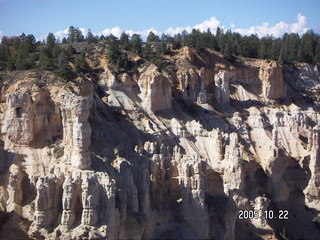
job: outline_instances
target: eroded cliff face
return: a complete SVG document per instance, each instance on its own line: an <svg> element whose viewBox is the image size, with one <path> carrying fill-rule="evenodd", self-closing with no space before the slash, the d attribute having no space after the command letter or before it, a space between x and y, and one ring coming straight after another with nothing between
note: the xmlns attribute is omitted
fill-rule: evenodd
<svg viewBox="0 0 320 240"><path fill-rule="evenodd" d="M1 100L0 199L1 229L0 238L13 237L43 239L154 239L158 238L219 239L244 239L292 237L296 239L319 238L320 184L320 147L320 115L315 104L306 101L296 89L285 79L283 66L271 61L243 60L233 65L222 60L211 52L204 57L185 47L170 58L176 66L176 71L161 71L151 64L142 65L135 74L113 75L106 63L100 62L105 71L94 77L83 76L73 82L66 83L45 72L3 73L2 78ZM257 210L261 214L267 211L289 210L289 220L269 219L239 220L239 210ZM317 84L320 80L311 76L308 80Z"/></svg>

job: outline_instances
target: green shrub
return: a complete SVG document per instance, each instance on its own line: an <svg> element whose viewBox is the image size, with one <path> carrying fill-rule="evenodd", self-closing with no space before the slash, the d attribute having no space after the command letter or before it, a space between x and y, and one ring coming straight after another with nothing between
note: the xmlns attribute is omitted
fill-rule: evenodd
<svg viewBox="0 0 320 240"><path fill-rule="evenodd" d="M61 158L64 154L64 147L55 147L53 151L54 156L57 158Z"/></svg>

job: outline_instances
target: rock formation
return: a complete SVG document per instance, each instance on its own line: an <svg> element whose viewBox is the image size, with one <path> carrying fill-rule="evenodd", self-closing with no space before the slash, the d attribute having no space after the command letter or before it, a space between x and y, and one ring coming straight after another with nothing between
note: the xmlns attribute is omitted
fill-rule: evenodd
<svg viewBox="0 0 320 240"><path fill-rule="evenodd" d="M165 58L175 69L160 69L148 62L137 63L136 72L114 74L106 63L100 65L102 71L93 76L81 76L70 82L63 81L51 73L33 71L1 73L0 120L1 127L0 146L0 221L3 226L0 230L0 239L19 229L17 237L26 236L35 239L238 239L282 238L285 230L286 237L297 239L311 238L319 239L318 219L320 192L319 168L320 154L320 117L316 101L307 101L303 93L292 82L306 81L306 71L310 73L307 80L314 83L311 92L317 81L317 69L308 65L308 71L301 65L297 65L297 75L290 75L284 66L273 61L261 60L239 60L234 65L221 59L212 52L207 52L212 58L205 57L189 48L184 48ZM258 218L239 219L239 210L256 211L261 215L268 211L289 210L289 220Z"/></svg>
<svg viewBox="0 0 320 240"><path fill-rule="evenodd" d="M221 71L216 74L214 79L216 88L214 94L217 102L220 103L229 103L230 99L230 93L229 86L229 82L233 75L233 72Z"/></svg>
<svg viewBox="0 0 320 240"><path fill-rule="evenodd" d="M146 100L146 107L153 111L157 111L169 109L171 108L171 84L170 80L158 71L156 66L152 65L143 71L138 81L139 86L142 93L142 98Z"/></svg>
<svg viewBox="0 0 320 240"><path fill-rule="evenodd" d="M274 62L270 63L266 65L268 66L260 67L259 74L260 79L262 80L264 98L273 99L285 98L286 96L286 91L283 79L283 71L281 66Z"/></svg>

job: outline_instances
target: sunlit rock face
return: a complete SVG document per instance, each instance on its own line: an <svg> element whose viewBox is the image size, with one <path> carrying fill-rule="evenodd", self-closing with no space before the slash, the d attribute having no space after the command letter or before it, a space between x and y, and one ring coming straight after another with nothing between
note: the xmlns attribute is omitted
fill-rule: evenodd
<svg viewBox="0 0 320 240"><path fill-rule="evenodd" d="M272 62L266 64L260 68L259 72L259 76L262 81L263 91L264 97L270 99L278 99L283 98L283 100L286 96L286 90L283 79L283 71L282 67L278 64L274 62Z"/></svg>
<svg viewBox="0 0 320 240"><path fill-rule="evenodd" d="M233 72L221 71L216 74L214 79L216 88L214 93L216 98L216 101L220 103L229 103L230 99L230 93L229 86L229 82L233 75Z"/></svg>
<svg viewBox="0 0 320 240"><path fill-rule="evenodd" d="M97 51L90 57L101 60L101 72L92 76L88 75L66 82L47 72L0 73L3 84L0 106L0 220L2 225L0 239L14 238L57 239L241 239L278 238L285 233L287 238L304 239L320 239L320 233L317 227L319 219L320 180L319 167L320 115L315 101L308 101L292 82L307 83L306 90L313 92L318 80L317 66L298 64L295 72L288 73L287 66L265 60L245 60L232 64L211 52L202 55L189 48L184 48L165 58L175 70L158 68L147 62L139 64L135 72L115 74ZM289 220L257 218L253 219L239 219L239 210L246 211L256 211L261 215L270 210L276 215L279 210L288 210ZM44 84L39 84L40 79L45 79Z"/></svg>
<svg viewBox="0 0 320 240"><path fill-rule="evenodd" d="M147 108L153 111L159 111L169 109L171 108L171 100L172 96L171 91L171 83L170 79L163 74L159 72L155 65L151 65L151 66L141 73L140 78L139 76L138 82L141 92L142 97L146 107Z"/></svg>

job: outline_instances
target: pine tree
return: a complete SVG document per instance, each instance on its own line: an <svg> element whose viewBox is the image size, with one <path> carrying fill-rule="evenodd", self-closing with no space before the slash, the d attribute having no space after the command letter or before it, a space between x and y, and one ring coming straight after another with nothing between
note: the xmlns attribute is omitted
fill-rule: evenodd
<svg viewBox="0 0 320 240"><path fill-rule="evenodd" d="M24 41L24 47L25 47L27 52L29 53L33 53L36 49L37 45L36 47L36 40L33 34L28 34L30 35L27 35Z"/></svg>
<svg viewBox="0 0 320 240"><path fill-rule="evenodd" d="M121 48L123 48L125 50L130 50L130 46L129 35L124 32L123 32L120 37L120 44Z"/></svg>
<svg viewBox="0 0 320 240"><path fill-rule="evenodd" d="M92 43L96 43L97 41L93 34L92 33L90 29L89 29L86 37L86 41L90 44Z"/></svg>
<svg viewBox="0 0 320 240"><path fill-rule="evenodd" d="M140 35L138 34L133 34L131 38L130 45L131 43L132 51L139 55L141 55L142 51L142 40Z"/></svg>
<svg viewBox="0 0 320 240"><path fill-rule="evenodd" d="M218 27L216 31L216 34L215 34L217 41L218 45L218 49L216 50L221 51L222 47L222 43L221 40L223 36L224 35L223 30L222 30Z"/></svg>
<svg viewBox="0 0 320 240"><path fill-rule="evenodd" d="M6 68L7 56L6 46L2 44L0 46L0 71L3 70L7 69Z"/></svg>
<svg viewBox="0 0 320 240"><path fill-rule="evenodd" d="M69 59L72 59L74 54L77 52L75 50L70 44L67 48L67 49L66 53Z"/></svg>
<svg viewBox="0 0 320 240"><path fill-rule="evenodd" d="M283 46L282 55L283 61L287 62L291 62L298 59L298 52L300 43L300 39L299 35L294 33L290 34L285 33L282 38Z"/></svg>
<svg viewBox="0 0 320 240"><path fill-rule="evenodd" d="M56 74L60 77L66 80L70 80L71 79L71 75L68 68L68 64L69 62L68 57L65 51L63 50L62 49L57 59L56 64Z"/></svg>
<svg viewBox="0 0 320 240"><path fill-rule="evenodd" d="M234 37L234 36L230 30L229 29L226 33L226 34L221 35L220 40L220 48L222 53L226 59L230 61L234 60L234 57L237 53L237 42Z"/></svg>
<svg viewBox="0 0 320 240"><path fill-rule="evenodd" d="M164 41L161 42L161 46L160 50L161 54L165 55L170 54L170 51L167 45Z"/></svg>
<svg viewBox="0 0 320 240"><path fill-rule="evenodd" d="M181 48L182 42L182 35L179 33L175 35L172 42L172 49L175 49L173 50Z"/></svg>
<svg viewBox="0 0 320 240"><path fill-rule="evenodd" d="M51 33L49 33L47 37L46 43L48 48L53 50L53 49L56 44L56 40L55 36Z"/></svg>
<svg viewBox="0 0 320 240"><path fill-rule="evenodd" d="M160 39L162 43L166 43L168 38L168 37L169 36L164 33L162 33L161 38L162 39Z"/></svg>
<svg viewBox="0 0 320 240"><path fill-rule="evenodd" d="M105 41L106 39L104 35L102 35L99 37L99 41Z"/></svg>
<svg viewBox="0 0 320 240"><path fill-rule="evenodd" d="M52 51L52 57L55 63L56 63L60 54L62 50L59 45L55 45Z"/></svg>
<svg viewBox="0 0 320 240"><path fill-rule="evenodd" d="M148 37L147 38L147 42L160 42L160 39L156 34L151 31L150 30Z"/></svg>
<svg viewBox="0 0 320 240"><path fill-rule="evenodd" d="M84 37L81 30L78 28L76 28L75 31L75 42L83 42L84 41Z"/></svg>
<svg viewBox="0 0 320 240"><path fill-rule="evenodd" d="M18 51L16 61L16 69L19 70L26 70L30 68L31 68L30 64L28 60L29 60L29 55L26 49L22 44L21 44Z"/></svg>
<svg viewBox="0 0 320 240"><path fill-rule="evenodd" d="M80 52L82 53L76 58L75 63L75 71L79 73L80 72L86 71L88 69L88 65L85 59L85 54L84 52Z"/></svg>
<svg viewBox="0 0 320 240"><path fill-rule="evenodd" d="M116 64L119 60L118 59L120 58L121 54L120 49L119 42L115 36L111 35L108 38L108 56L109 60L112 64Z"/></svg>
<svg viewBox="0 0 320 240"><path fill-rule="evenodd" d="M40 69L43 70L54 70L54 62L50 52L48 48L44 46L40 50L39 58L40 64Z"/></svg>
<svg viewBox="0 0 320 240"><path fill-rule="evenodd" d="M317 43L315 53L315 57L314 62L319 63L320 61L320 36L318 35Z"/></svg>
<svg viewBox="0 0 320 240"><path fill-rule="evenodd" d="M142 53L143 58L144 58L150 61L152 59L153 55L153 53L150 43L146 43L143 48Z"/></svg>
<svg viewBox="0 0 320 240"><path fill-rule="evenodd" d="M316 41L316 36L312 30L309 30L303 35L301 39L300 50L300 61L309 62L307 63L312 63L314 59L315 55Z"/></svg>
<svg viewBox="0 0 320 240"><path fill-rule="evenodd" d="M75 30L74 26L70 26L68 30L68 36L67 41L68 43L72 43L75 42L76 36Z"/></svg>
<svg viewBox="0 0 320 240"><path fill-rule="evenodd" d="M277 38L278 39L274 39L272 43L271 52L271 59L275 60L279 60L281 52L282 44L282 43L281 39Z"/></svg>
<svg viewBox="0 0 320 240"><path fill-rule="evenodd" d="M261 38L260 42L260 46L258 50L258 57L264 59L271 59L272 56L271 51L273 42L273 38L272 36L269 36Z"/></svg>

